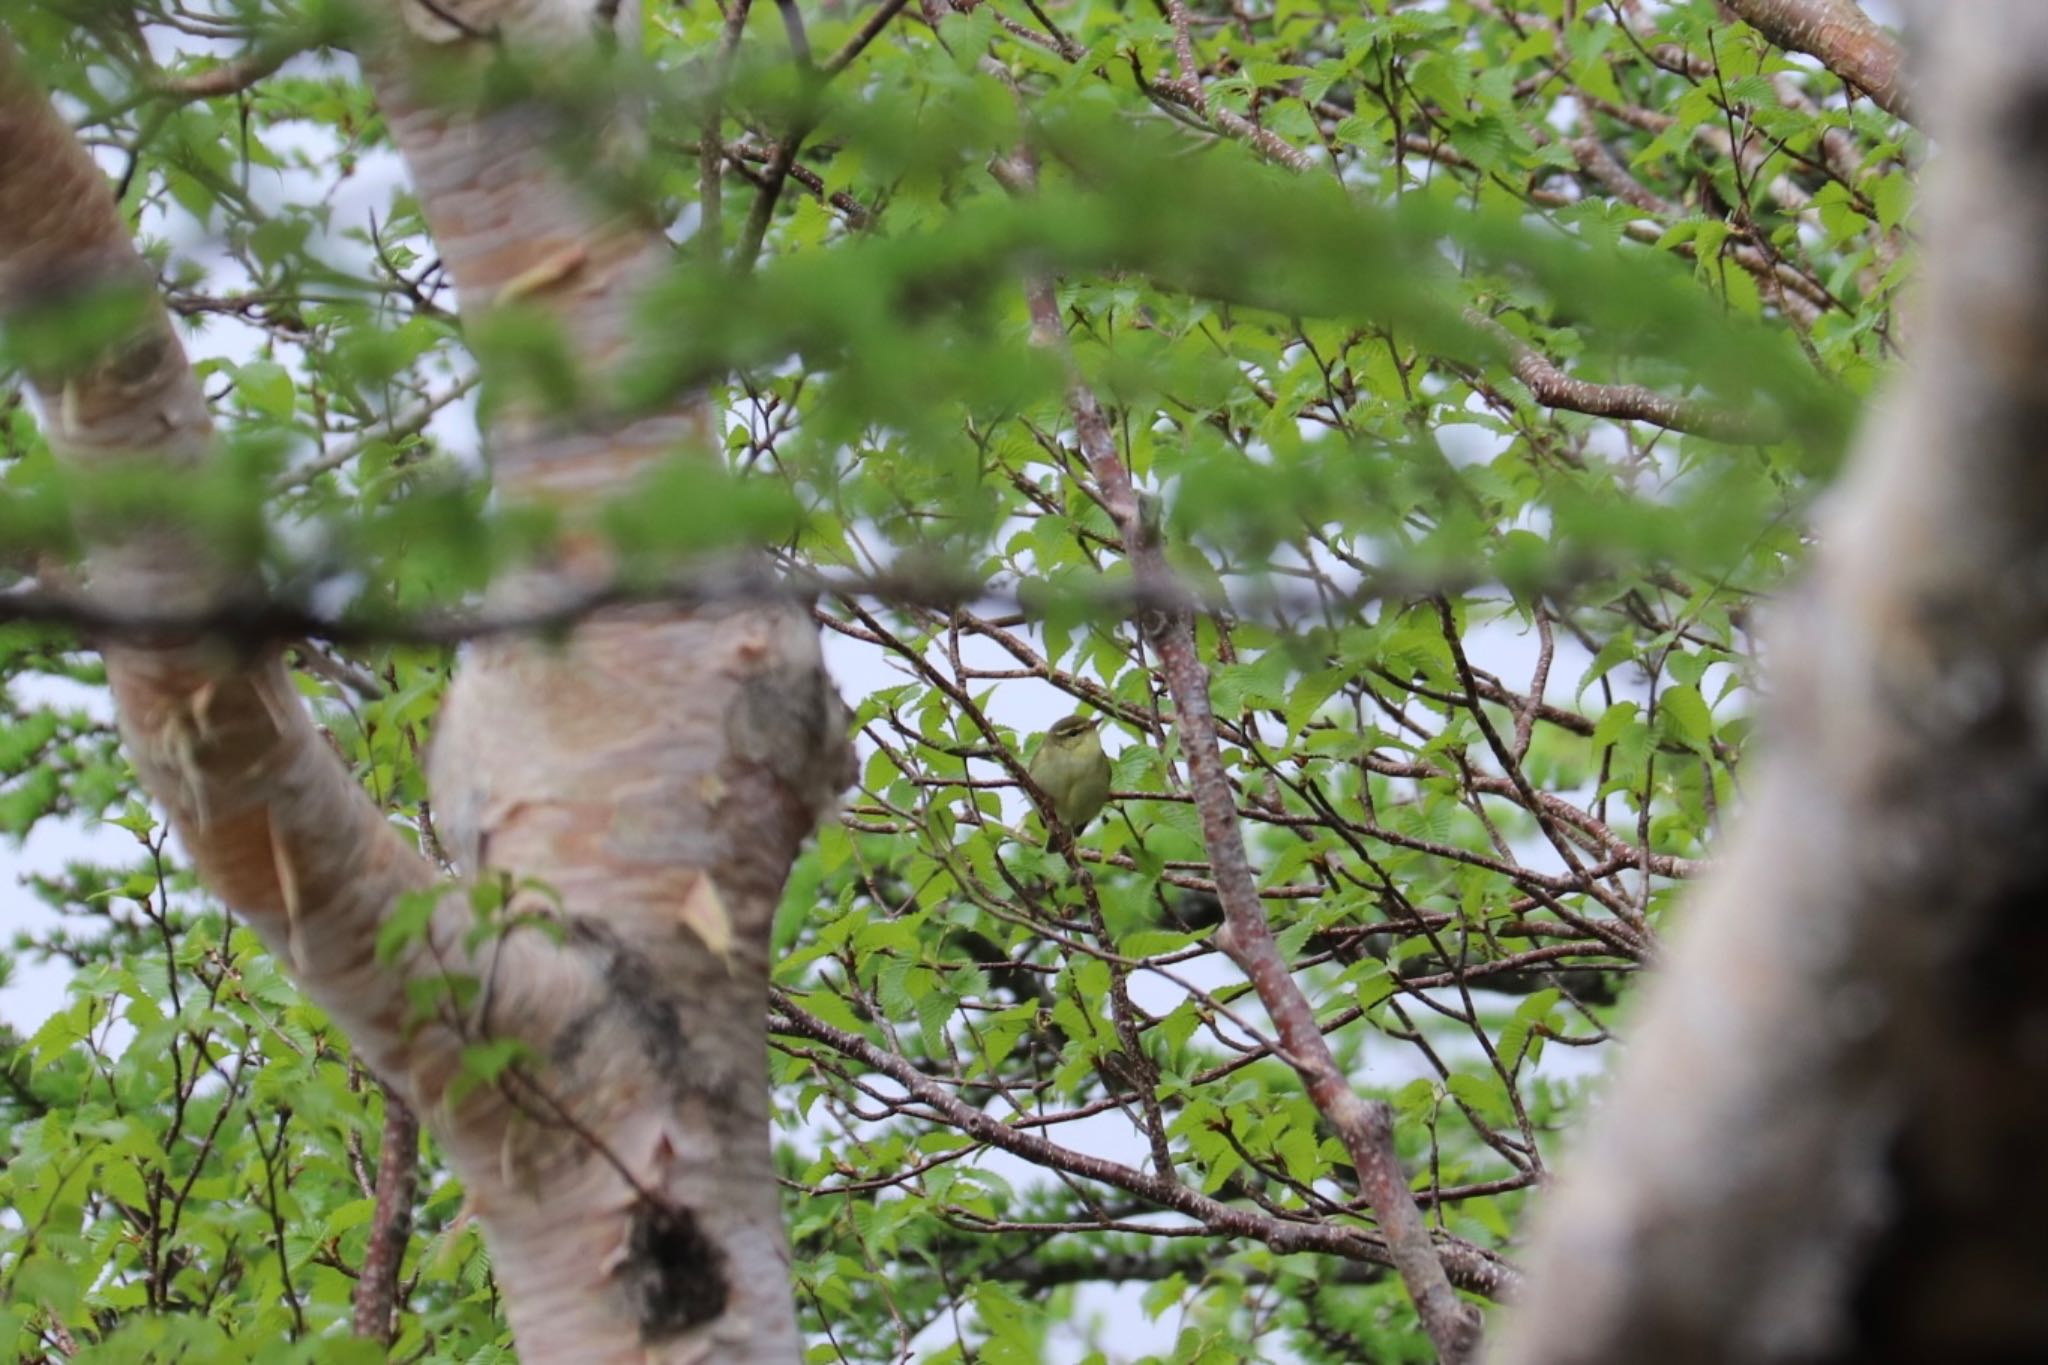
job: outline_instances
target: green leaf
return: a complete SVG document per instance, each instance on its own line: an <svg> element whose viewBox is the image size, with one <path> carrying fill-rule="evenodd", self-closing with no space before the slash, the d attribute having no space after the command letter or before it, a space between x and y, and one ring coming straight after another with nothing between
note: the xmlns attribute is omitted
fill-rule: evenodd
<svg viewBox="0 0 2048 1365"><path fill-rule="evenodd" d="M1686 746L1704 751L1710 746L1713 735L1713 723L1710 710L1695 686L1679 685L1665 689L1657 698L1658 715L1667 732L1675 739Z"/></svg>
<svg viewBox="0 0 2048 1365"><path fill-rule="evenodd" d="M287 421L292 417L295 405L294 385L290 374L283 366L271 361L256 361L237 366L233 381L237 393L255 410L277 421Z"/></svg>

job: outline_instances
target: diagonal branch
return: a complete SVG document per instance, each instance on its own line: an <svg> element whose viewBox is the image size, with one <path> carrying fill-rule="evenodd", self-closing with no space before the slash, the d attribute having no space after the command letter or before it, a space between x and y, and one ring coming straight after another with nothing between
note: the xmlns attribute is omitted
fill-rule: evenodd
<svg viewBox="0 0 2048 1365"><path fill-rule="evenodd" d="M1853 0L1726 0L1728 8L1782 49L1813 55L1831 72L1851 86L1868 94L1879 107L1898 118L1918 122L1918 108L1903 74L1903 51L1898 41L1873 22Z"/></svg>
<svg viewBox="0 0 2048 1365"><path fill-rule="evenodd" d="M1507 350L1513 372L1538 404L1608 419L1635 421L1728 442L1764 443L1782 438L1782 429L1775 423L1721 406L1662 394L1643 385L1599 383L1573 377L1496 321L1469 307L1464 313L1465 320Z"/></svg>

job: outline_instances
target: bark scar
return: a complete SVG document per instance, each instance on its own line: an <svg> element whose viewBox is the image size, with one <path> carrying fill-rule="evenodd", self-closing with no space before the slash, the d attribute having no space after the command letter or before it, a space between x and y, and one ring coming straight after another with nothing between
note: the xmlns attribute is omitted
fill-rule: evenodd
<svg viewBox="0 0 2048 1365"><path fill-rule="evenodd" d="M627 1256L614 1273L638 1317L643 1342L651 1343L669 1338L724 1315L730 1293L723 1253L690 1209L643 1200L634 1208Z"/></svg>

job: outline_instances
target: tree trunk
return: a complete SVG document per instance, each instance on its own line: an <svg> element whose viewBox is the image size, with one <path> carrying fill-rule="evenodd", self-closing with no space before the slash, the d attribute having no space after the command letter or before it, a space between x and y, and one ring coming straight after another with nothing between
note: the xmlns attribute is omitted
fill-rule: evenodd
<svg viewBox="0 0 2048 1365"><path fill-rule="evenodd" d="M308 719L276 649L202 638L105 650L127 750L214 894L251 924L439 1138L468 1187L525 1361L795 1360L801 1356L769 1144L765 1017L769 920L797 845L851 774L844 719L805 611L783 604L724 608L635 607L601 612L564 643L503 639L469 651L437 727L430 768L446 846L470 882L518 888L482 936L469 894L441 894L424 933L389 962L375 952L381 927L434 872L356 785ZM581 367L575 420L497 394L488 434L501 501L551 503L571 532L556 562L493 588L496 603L544 603L610 572L588 512L713 424L701 400L626 420L605 399L638 291L672 252L660 230L591 194L555 153L576 119L534 98L485 106L427 97L472 74L507 53L576 64L601 60L594 23L609 22L624 53L638 49L638 7L551 0L387 0L383 45L367 64L470 322L508 301L548 317ZM18 320L114 283L142 295L141 321L92 356L32 374L53 450L83 465L161 458L196 467L212 443L204 400L98 169L0 46L0 306ZM222 606L245 584L173 525L94 544L90 590L110 610L175 614ZM478 1084L477 1046L510 1041L521 1058ZM630 156L633 132L623 113L602 135L613 154Z"/></svg>
<svg viewBox="0 0 2048 1365"><path fill-rule="evenodd" d="M1649 1002L1614 1093L1548 1210L1504 1359L1515 1362L1986 1360L2048 1355L2048 1256L2039 1236L2048 1201L2036 1154L2048 1121L2048 996L2039 969L2048 935L2048 599L2048 254L2048 8L2030 0L1945 6L1930 97L1940 153L1932 180L1918 352L1890 402L1873 415L1859 459L1825 522L1810 584L1782 610L1767 774Z"/></svg>

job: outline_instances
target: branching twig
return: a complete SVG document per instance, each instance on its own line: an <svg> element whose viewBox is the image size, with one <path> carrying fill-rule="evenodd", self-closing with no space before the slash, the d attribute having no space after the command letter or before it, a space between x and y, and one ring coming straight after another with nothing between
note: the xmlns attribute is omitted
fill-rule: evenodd
<svg viewBox="0 0 2048 1365"><path fill-rule="evenodd" d="M271 492L284 492L307 485L323 474L351 463L376 442L398 442L421 432L441 410L458 401L476 387L479 377L473 373L442 393L432 395L377 427L304 464L285 471L272 484Z"/></svg>
<svg viewBox="0 0 2048 1365"><path fill-rule="evenodd" d="M812 1039L882 1075L886 1075L945 1122L971 1136L1042 1167L1111 1185L1196 1219L1219 1236L1243 1237L1261 1242L1280 1252L1311 1251L1357 1261L1393 1264L1391 1250L1375 1238L1337 1225L1284 1221L1203 1195L1180 1182L1060 1145L963 1102L903 1058L806 1013L791 997L777 990L769 1023L771 1032ZM1499 1301L1511 1295L1520 1277L1516 1269L1478 1247L1448 1238L1433 1252L1456 1274L1458 1287Z"/></svg>

